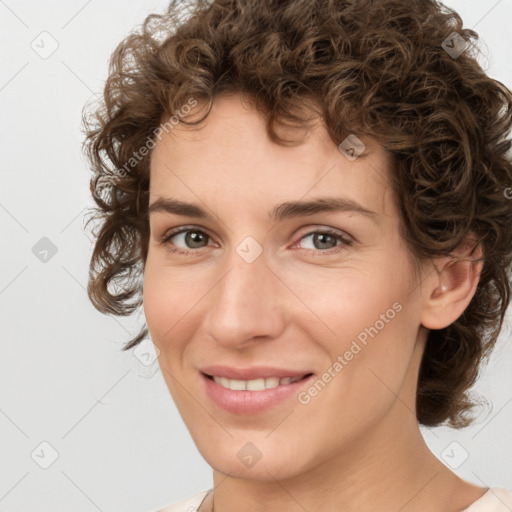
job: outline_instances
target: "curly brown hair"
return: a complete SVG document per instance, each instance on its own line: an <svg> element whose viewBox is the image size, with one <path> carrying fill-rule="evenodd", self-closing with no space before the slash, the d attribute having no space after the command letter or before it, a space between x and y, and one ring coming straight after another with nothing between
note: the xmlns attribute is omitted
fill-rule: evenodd
<svg viewBox="0 0 512 512"><path fill-rule="evenodd" d="M483 266L477 290L463 314L447 328L430 331L419 374L416 407L419 423L428 427L445 423L458 429L471 423L475 400L469 392L498 337L510 296L510 275L512 256L512 201L506 191L512 191L512 168L510 131L512 123L512 94L503 84L487 75L478 62L477 32L464 28L459 14L434 0L200 0L188 2L173 0L165 13L148 15L140 29L129 34L113 51L103 98L91 113L84 109L85 151L92 168L91 189L96 205L93 218L99 222L89 273L88 294L94 306L103 313L130 315L142 305L142 279L149 239L148 202L150 151L161 134L163 119L195 125L207 117L214 97L225 92L247 92L267 119L267 131L275 143L289 144L276 133L277 122L305 126L304 106L310 98L334 143L339 144L349 134L372 135L392 156L392 185L401 218L401 234L416 262L452 254L468 234L474 235L483 253ZM192 123L182 113L192 98L209 106L203 117ZM133 348L149 334L146 325L122 350ZM462 42L464 46L460 55L447 51Z"/></svg>

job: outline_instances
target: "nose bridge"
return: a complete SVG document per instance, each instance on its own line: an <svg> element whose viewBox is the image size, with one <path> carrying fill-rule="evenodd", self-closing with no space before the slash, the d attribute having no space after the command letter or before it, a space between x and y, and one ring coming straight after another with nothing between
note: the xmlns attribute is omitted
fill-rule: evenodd
<svg viewBox="0 0 512 512"><path fill-rule="evenodd" d="M220 343L234 347L243 343L255 337L270 337L278 335L279 331L282 327L282 313L277 306L278 297L275 277L267 266L266 258L263 253L257 254L253 241L247 240L232 250L226 262L226 272L217 284L212 292L207 315L206 328L211 336Z"/></svg>

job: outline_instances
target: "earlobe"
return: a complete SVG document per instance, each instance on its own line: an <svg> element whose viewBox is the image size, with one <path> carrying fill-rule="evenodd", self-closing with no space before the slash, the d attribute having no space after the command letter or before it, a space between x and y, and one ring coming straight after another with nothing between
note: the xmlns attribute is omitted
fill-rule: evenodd
<svg viewBox="0 0 512 512"><path fill-rule="evenodd" d="M483 257L480 244L475 244L475 239L466 239L451 256L441 258L434 263L435 272L430 275L424 287L424 305L421 322L424 327L431 329L443 329L458 319L469 304L477 288L483 264Z"/></svg>

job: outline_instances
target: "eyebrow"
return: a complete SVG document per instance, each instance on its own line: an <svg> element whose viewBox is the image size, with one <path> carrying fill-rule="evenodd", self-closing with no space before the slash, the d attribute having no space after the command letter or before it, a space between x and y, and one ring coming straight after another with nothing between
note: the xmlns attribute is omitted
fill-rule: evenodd
<svg viewBox="0 0 512 512"><path fill-rule="evenodd" d="M358 203L348 198L340 197L321 197L313 200L305 201L287 201L276 206L269 214L269 220L275 222L290 218L313 215L322 212L353 212L367 217L376 222L378 216L376 212L369 210ZM210 219L211 217L203 208L195 204L185 202L169 198L159 198L148 207L148 215L155 212L164 212L183 216Z"/></svg>

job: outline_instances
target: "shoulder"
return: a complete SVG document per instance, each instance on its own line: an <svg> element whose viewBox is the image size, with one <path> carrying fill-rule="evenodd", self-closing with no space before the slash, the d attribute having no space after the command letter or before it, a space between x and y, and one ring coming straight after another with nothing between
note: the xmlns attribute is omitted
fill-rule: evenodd
<svg viewBox="0 0 512 512"><path fill-rule="evenodd" d="M205 490L186 499L173 504L167 506L154 512L196 512L201 503L208 494L210 490Z"/></svg>
<svg viewBox="0 0 512 512"><path fill-rule="evenodd" d="M512 509L512 491L499 487L491 487L482 497L462 512L510 512Z"/></svg>

